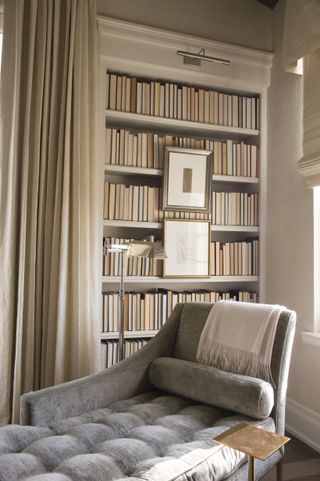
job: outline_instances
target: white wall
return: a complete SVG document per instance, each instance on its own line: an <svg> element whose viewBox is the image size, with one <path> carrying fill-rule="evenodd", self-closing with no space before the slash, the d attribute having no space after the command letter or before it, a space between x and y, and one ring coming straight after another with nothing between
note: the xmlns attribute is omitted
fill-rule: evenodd
<svg viewBox="0 0 320 481"><path fill-rule="evenodd" d="M98 14L160 28L193 35L264 50L271 50L271 27L272 11L255 0L131 0L97 0Z"/></svg>
<svg viewBox="0 0 320 481"><path fill-rule="evenodd" d="M313 211L312 190L307 188L305 181L297 171L296 164L301 156L302 122L302 78L293 74L285 73L280 66L280 57L284 11L284 1L280 0L273 14L273 49L275 56L271 76L271 86L269 90L268 161L268 191L267 202L268 216L267 249L267 302L283 304L297 311L298 321L289 381L288 396L287 423L289 428L305 440L320 449L320 430L315 431L311 425L320 421L320 349L302 344L301 331L313 329Z"/></svg>

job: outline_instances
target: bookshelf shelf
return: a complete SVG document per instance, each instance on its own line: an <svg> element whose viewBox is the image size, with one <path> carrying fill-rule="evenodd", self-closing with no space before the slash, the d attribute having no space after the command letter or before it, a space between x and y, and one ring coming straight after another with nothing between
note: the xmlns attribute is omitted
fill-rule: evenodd
<svg viewBox="0 0 320 481"><path fill-rule="evenodd" d="M157 334L158 330L148 330L144 331L142 330L140 331L125 331L125 338L131 339L138 338L151 338L155 336ZM114 340L118 339L118 332L102 332L100 336L101 340Z"/></svg>
<svg viewBox="0 0 320 481"><path fill-rule="evenodd" d="M163 170L159 169L136 167L118 165L106 164L104 168L106 173L111 175L114 174L116 175L149 176L161 177L163 174ZM234 176L222 175L212 175L212 181L216 183L232 183L255 184L259 184L259 178L255 177Z"/></svg>
<svg viewBox="0 0 320 481"><path fill-rule="evenodd" d="M232 176L225 175L213 175L212 177L212 181L218 183L234 183L253 184L259 184L259 178L255 177Z"/></svg>
<svg viewBox="0 0 320 481"><path fill-rule="evenodd" d="M219 283L252 282L257 282L260 278L257 276L213 276L206 278L165 278L150 276L125 276L125 284L149 284L166 285L179 283L180 284L200 284L204 283L209 284ZM105 284L119 284L119 276L103 276L101 281Z"/></svg>
<svg viewBox="0 0 320 481"><path fill-rule="evenodd" d="M157 117L149 115L139 114L107 109L106 112L106 121L109 126L118 127L130 127L144 130L149 129L156 130L160 132L182 133L195 135L214 136L218 138L242 139L259 136L259 130L233 127L196 122L162 117Z"/></svg>
<svg viewBox="0 0 320 481"><path fill-rule="evenodd" d="M223 225L212 225L211 227L211 231L216 232L242 232L259 233L259 227L257 226L251 226Z"/></svg>
<svg viewBox="0 0 320 481"><path fill-rule="evenodd" d="M164 172L160 169L146 168L139 167L123 166L119 165L105 164L105 172L108 174L140 176L141 175L146 176L144 175L153 176L162 176Z"/></svg>
<svg viewBox="0 0 320 481"><path fill-rule="evenodd" d="M112 220L104 220L103 225L105 227L128 228L149 229L159 229L163 228L161 223L151 222L142 222L132 221Z"/></svg>

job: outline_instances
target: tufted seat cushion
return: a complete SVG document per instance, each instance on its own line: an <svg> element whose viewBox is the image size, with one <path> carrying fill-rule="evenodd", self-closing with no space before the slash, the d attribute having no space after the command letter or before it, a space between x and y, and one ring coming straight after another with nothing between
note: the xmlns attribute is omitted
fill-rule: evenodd
<svg viewBox="0 0 320 481"><path fill-rule="evenodd" d="M0 429L0 481L108 481L115 480L138 481L184 481L191 478L196 469L198 480L210 479L218 481L224 478L245 461L245 456L238 452L214 443L212 438L241 421L250 422L274 432L274 421L270 418L256 422L242 415L236 416L215 407L190 401L184 398L157 391L152 391L113 404L104 409L98 409L76 417L64 419L51 425L47 428L23 426L7 426Z"/></svg>

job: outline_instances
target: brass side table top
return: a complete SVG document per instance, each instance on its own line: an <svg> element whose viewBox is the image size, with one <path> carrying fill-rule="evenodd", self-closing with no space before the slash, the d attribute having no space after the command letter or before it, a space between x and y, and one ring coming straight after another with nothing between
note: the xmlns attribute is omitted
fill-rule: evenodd
<svg viewBox="0 0 320 481"><path fill-rule="evenodd" d="M290 440L290 438L256 427L246 423L240 423L214 438L213 440L231 448L242 452L248 455L248 477L249 481L254 481L254 457L264 461L265 460Z"/></svg>

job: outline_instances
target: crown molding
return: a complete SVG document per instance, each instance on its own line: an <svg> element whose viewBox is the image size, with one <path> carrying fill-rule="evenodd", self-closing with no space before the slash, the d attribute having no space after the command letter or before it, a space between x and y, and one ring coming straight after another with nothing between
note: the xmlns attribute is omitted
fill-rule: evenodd
<svg viewBox="0 0 320 481"><path fill-rule="evenodd" d="M134 40L140 42L164 47L175 50L181 49L196 52L203 48L205 49L207 55L226 58L232 62L250 64L262 68L270 69L273 61L273 53L221 42L215 41L205 38L182 34L157 28L146 26L102 16L97 17L100 32L103 36L130 40Z"/></svg>

